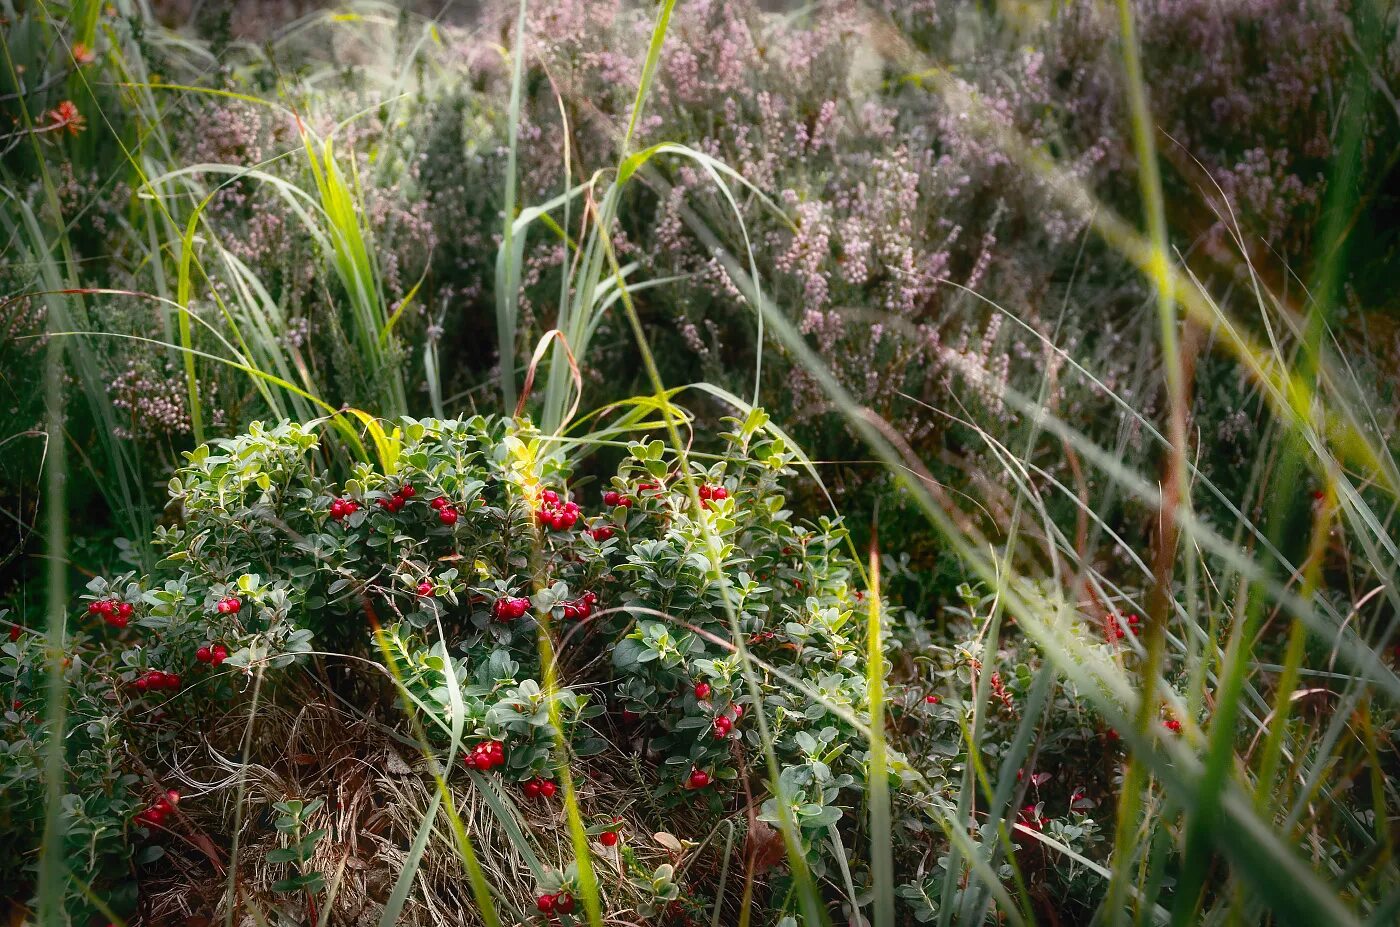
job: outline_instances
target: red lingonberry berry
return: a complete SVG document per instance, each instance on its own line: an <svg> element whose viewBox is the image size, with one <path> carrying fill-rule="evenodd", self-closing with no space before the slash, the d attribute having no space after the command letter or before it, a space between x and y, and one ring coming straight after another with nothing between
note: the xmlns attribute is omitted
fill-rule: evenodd
<svg viewBox="0 0 1400 927"><path fill-rule="evenodd" d="M103 604L99 601L94 601L88 604L87 611L89 615L95 615L101 613L103 610Z"/></svg>
<svg viewBox="0 0 1400 927"><path fill-rule="evenodd" d="M540 781L536 779L530 779L523 784L522 789L526 797L533 799L540 797L541 791Z"/></svg>
<svg viewBox="0 0 1400 927"><path fill-rule="evenodd" d="M18 625L13 625L9 630L9 638L11 642L19 641L22 631L21 627Z"/></svg>
<svg viewBox="0 0 1400 927"><path fill-rule="evenodd" d="M105 619L106 623L119 629L127 627L129 623L129 617L118 614L109 616Z"/></svg>
<svg viewBox="0 0 1400 927"><path fill-rule="evenodd" d="M402 496L394 496L389 501L389 510L394 513L401 511L407 501Z"/></svg>
<svg viewBox="0 0 1400 927"><path fill-rule="evenodd" d="M430 501L430 507L435 510L440 510L449 504L447 499L443 497L436 497Z"/></svg>
<svg viewBox="0 0 1400 927"><path fill-rule="evenodd" d="M573 603L565 603L563 607L563 617L566 619L577 619L580 615L578 607Z"/></svg>
<svg viewBox="0 0 1400 927"><path fill-rule="evenodd" d="M542 780L539 785L540 793L541 797L548 799L552 798L556 794L557 788L556 783L550 780Z"/></svg>
<svg viewBox="0 0 1400 927"><path fill-rule="evenodd" d="M433 595L434 587L432 583L426 580L423 580L417 586L417 594L424 597Z"/></svg>
<svg viewBox="0 0 1400 927"><path fill-rule="evenodd" d="M439 521L444 525L449 527L453 525L457 522L459 515L457 510L451 506L445 506L438 510Z"/></svg>
<svg viewBox="0 0 1400 927"><path fill-rule="evenodd" d="M640 719L640 715L636 712L630 709L624 708L621 713L623 723L628 724L634 724Z"/></svg>
<svg viewBox="0 0 1400 927"><path fill-rule="evenodd" d="M603 493L602 498L604 505L611 507L617 507L621 500L621 496L616 490L608 490Z"/></svg>
<svg viewBox="0 0 1400 927"><path fill-rule="evenodd" d="M602 542L607 540L614 536L614 529L608 525L599 525L590 529L589 534L595 541Z"/></svg>
<svg viewBox="0 0 1400 927"><path fill-rule="evenodd" d="M416 489L410 484L405 483L399 490L399 495L405 499L412 498L416 495Z"/></svg>
<svg viewBox="0 0 1400 927"><path fill-rule="evenodd" d="M1169 719L1164 722L1164 727L1168 730L1174 733L1179 733L1182 729L1181 721L1174 719Z"/></svg>
<svg viewBox="0 0 1400 927"><path fill-rule="evenodd" d="M216 644L212 649L211 664L216 666L222 663L228 656L228 650L223 644Z"/></svg>
<svg viewBox="0 0 1400 927"><path fill-rule="evenodd" d="M510 600L510 618L515 619L522 618L528 611L531 603L529 598L518 597Z"/></svg>
<svg viewBox="0 0 1400 927"><path fill-rule="evenodd" d="M551 505L559 503L559 497L557 492L552 490L546 490L541 493L541 500L545 503Z"/></svg>
<svg viewBox="0 0 1400 927"><path fill-rule="evenodd" d="M939 704L941 701L941 696L934 694L930 694L925 697L925 702L929 704Z"/></svg>
<svg viewBox="0 0 1400 927"><path fill-rule="evenodd" d="M134 614L134 607L129 603L123 602L118 604L117 609L118 616L124 619L128 619Z"/></svg>
<svg viewBox="0 0 1400 927"><path fill-rule="evenodd" d="M711 685L707 682L702 681L696 683L694 687L694 693L696 698L700 700L708 699L711 693L712 689Z"/></svg>
<svg viewBox="0 0 1400 927"><path fill-rule="evenodd" d="M208 646L200 646L196 652L196 660L203 663L208 663L212 662L213 657L211 648Z"/></svg>
<svg viewBox="0 0 1400 927"><path fill-rule="evenodd" d="M567 914L573 911L574 907L574 900L571 894L562 892L555 896L555 912Z"/></svg>
<svg viewBox="0 0 1400 927"><path fill-rule="evenodd" d="M727 716L721 715L714 719L715 736L722 739L728 735L732 729L733 723Z"/></svg>
<svg viewBox="0 0 1400 927"><path fill-rule="evenodd" d="M164 682L167 688L174 690L178 690L181 685L181 677L177 674L164 674Z"/></svg>
<svg viewBox="0 0 1400 927"><path fill-rule="evenodd" d="M135 680L133 684L138 691L146 691L150 685L150 681L149 677L143 675Z"/></svg>
<svg viewBox="0 0 1400 927"><path fill-rule="evenodd" d="M702 770L697 769L692 771L687 780L687 787L691 789L696 789L703 788L709 785L711 781L710 775L706 772Z"/></svg>
<svg viewBox="0 0 1400 927"><path fill-rule="evenodd" d="M606 847L613 847L618 843L619 837L617 831L604 831L600 836L600 842Z"/></svg>
<svg viewBox="0 0 1400 927"><path fill-rule="evenodd" d="M556 899L554 895L550 894L542 894L537 899L537 907L540 912L547 915L553 913L555 909Z"/></svg>
<svg viewBox="0 0 1400 927"><path fill-rule="evenodd" d="M709 500L712 498L713 492L712 488L707 484L702 484L698 489L698 495L701 500Z"/></svg>
<svg viewBox="0 0 1400 927"><path fill-rule="evenodd" d="M722 486L715 488L712 493L712 500L721 501L728 498L728 493L726 488Z"/></svg>

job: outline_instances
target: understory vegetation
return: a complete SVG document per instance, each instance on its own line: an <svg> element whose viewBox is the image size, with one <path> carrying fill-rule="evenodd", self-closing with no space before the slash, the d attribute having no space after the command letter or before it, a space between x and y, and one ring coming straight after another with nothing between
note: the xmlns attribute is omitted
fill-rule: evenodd
<svg viewBox="0 0 1400 927"><path fill-rule="evenodd" d="M486 0L482 4L0 0L0 654L0 912L11 925L439 925L1386 925L1400 920L1400 605L1397 264L1400 241L1400 10L1387 0L817 0Z"/></svg>

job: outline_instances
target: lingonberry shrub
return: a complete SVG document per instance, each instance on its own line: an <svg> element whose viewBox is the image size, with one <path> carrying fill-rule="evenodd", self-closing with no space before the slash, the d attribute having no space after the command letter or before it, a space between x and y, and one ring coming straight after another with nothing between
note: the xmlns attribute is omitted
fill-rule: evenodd
<svg viewBox="0 0 1400 927"><path fill-rule="evenodd" d="M729 425L707 455L680 455L658 440L634 442L606 481L573 479L574 460L525 421L480 416L461 421L399 420L377 444L379 462L358 464L334 481L312 429L286 422L197 448L169 484L175 523L156 532L164 557L154 573L93 580L74 618L102 639L112 683L124 704L163 710L173 738L209 699L236 700L261 675L266 686L315 653L352 652L381 662L398 680L382 694L407 708L431 743L466 776L500 777L528 807L557 802L563 764L605 752L629 753L641 745L656 808L718 816L749 792L759 797L764 821L780 822L779 791L792 809L803 847L820 873L834 826L858 830L867 753L854 720L866 713L865 604L839 519L798 520L784 503L794 453L757 411ZM768 782L766 754L771 748L782 773ZM548 885L557 911L567 893ZM556 659L557 676L544 672L543 659ZM555 749L561 733L569 747L567 759ZM106 619L128 613L121 628ZM586 776L588 759L571 771Z"/></svg>

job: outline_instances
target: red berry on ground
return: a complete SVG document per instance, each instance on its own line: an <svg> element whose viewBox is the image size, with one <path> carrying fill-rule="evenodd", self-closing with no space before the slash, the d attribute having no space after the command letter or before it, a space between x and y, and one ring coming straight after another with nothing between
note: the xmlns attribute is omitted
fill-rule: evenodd
<svg viewBox="0 0 1400 927"><path fill-rule="evenodd" d="M555 896L551 894L542 894L537 899L537 907L540 912L546 914L551 914L555 910L556 900Z"/></svg>
<svg viewBox="0 0 1400 927"><path fill-rule="evenodd" d="M535 779L531 779L526 781L522 787L524 794L529 798L536 798L540 797L541 791L541 785L539 780Z"/></svg>
<svg viewBox="0 0 1400 927"><path fill-rule="evenodd" d="M555 912L566 914L572 912L574 908L574 900L571 894L565 893L559 893L555 898Z"/></svg>
<svg viewBox="0 0 1400 927"><path fill-rule="evenodd" d="M600 836L600 842L607 847L613 847L618 843L619 837L617 831L605 831Z"/></svg>
<svg viewBox="0 0 1400 927"><path fill-rule="evenodd" d="M556 794L557 788L556 783L550 780L542 780L539 785L540 794L543 798L548 799L552 798Z"/></svg>
<svg viewBox="0 0 1400 927"><path fill-rule="evenodd" d="M694 693L697 699L704 700L710 696L712 689L709 683L702 681L695 684L694 689Z"/></svg>

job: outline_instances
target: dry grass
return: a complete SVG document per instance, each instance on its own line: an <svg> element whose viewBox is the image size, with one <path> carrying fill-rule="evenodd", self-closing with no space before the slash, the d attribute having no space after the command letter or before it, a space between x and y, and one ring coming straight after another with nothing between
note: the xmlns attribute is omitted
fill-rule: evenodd
<svg viewBox="0 0 1400 927"><path fill-rule="evenodd" d="M376 926L435 791L418 748L386 723L354 712L323 691L295 693L283 705L260 704L248 764L238 762L239 738L247 719L247 706L230 706L224 716L205 723L200 745L174 757L169 781L199 808L187 817L193 840L166 839L166 863L150 868L142 889L150 925L224 924L232 906L238 927L256 927L258 914L269 924L313 922L304 897L274 892L272 884L288 876L287 866L266 863L267 852L280 846L272 804L289 799L325 799L310 826L327 830L311 865L325 875L330 911L316 911L317 923L355 927ZM528 802L496 776L485 780L502 806L518 820L522 831L512 836L482 789L457 770L449 780L452 797L487 871L503 923L531 924L537 888L535 868L571 856L562 803ZM644 743L633 741L634 755L600 757L576 783L586 825L621 818L624 840L614 850L595 845L595 864L613 871L618 884L626 884L621 849L628 847L647 870L671 862L700 882L716 882L730 823L711 831L709 840L683 843L653 830L662 813L649 802L653 782L644 781ZM439 817L398 924L410 925L473 924L481 923L445 818ZM224 848L232 844L241 788L243 806L236 882L239 903L231 905ZM627 896L609 898L609 924L649 924ZM682 833L702 833L701 816L672 809L665 818ZM743 873L731 862L728 896L737 904ZM731 817L738 848L748 814L739 807Z"/></svg>

